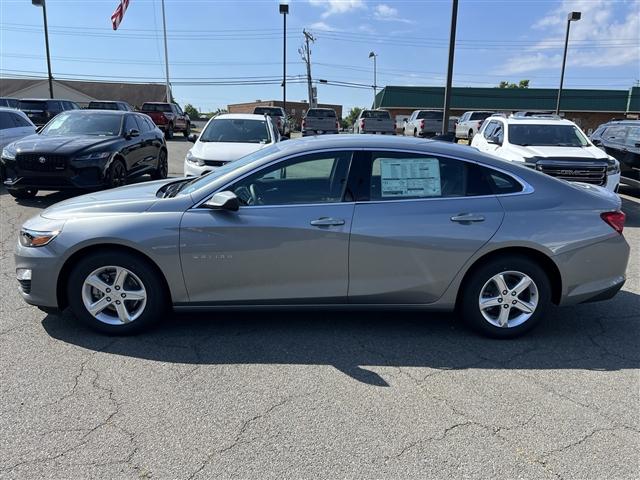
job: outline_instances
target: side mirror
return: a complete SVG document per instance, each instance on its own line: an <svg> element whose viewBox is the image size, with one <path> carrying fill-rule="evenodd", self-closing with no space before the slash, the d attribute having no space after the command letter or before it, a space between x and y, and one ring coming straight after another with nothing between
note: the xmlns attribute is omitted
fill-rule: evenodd
<svg viewBox="0 0 640 480"><path fill-rule="evenodd" d="M503 137L494 135L490 137L487 140L488 143L497 145L501 146L503 142L502 138Z"/></svg>
<svg viewBox="0 0 640 480"><path fill-rule="evenodd" d="M137 137L141 134L140 133L137 129L132 129L127 132L126 137L129 138Z"/></svg>
<svg viewBox="0 0 640 480"><path fill-rule="evenodd" d="M602 142L599 140L592 140L593 145L596 146L601 146Z"/></svg>
<svg viewBox="0 0 640 480"><path fill-rule="evenodd" d="M198 135L194 134L190 134L187 138L188 141L192 143L195 143L197 141L198 137Z"/></svg>
<svg viewBox="0 0 640 480"><path fill-rule="evenodd" d="M236 211L239 209L240 203L238 198L233 192L229 191L225 191L214 194L209 200L202 204L204 207L215 210L221 210Z"/></svg>

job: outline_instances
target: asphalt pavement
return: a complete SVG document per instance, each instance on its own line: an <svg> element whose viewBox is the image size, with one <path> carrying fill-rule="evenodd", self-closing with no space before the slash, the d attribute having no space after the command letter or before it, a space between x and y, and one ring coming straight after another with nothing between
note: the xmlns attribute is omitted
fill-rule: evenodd
<svg viewBox="0 0 640 480"><path fill-rule="evenodd" d="M0 187L1 226L0 345L0 478L5 479L213 479L461 478L524 479L636 479L640 477L640 192L623 189L623 208L628 215L625 236L633 248L627 283L614 300L553 310L535 332L514 341L487 340L466 330L454 315L387 312L225 312L168 316L160 327L143 335L121 338L99 335L76 323L70 313L48 315L23 303L17 291L12 253L21 222L72 193L41 192L34 200L17 202ZM171 174L181 174L183 157L191 144L180 138L169 142Z"/></svg>

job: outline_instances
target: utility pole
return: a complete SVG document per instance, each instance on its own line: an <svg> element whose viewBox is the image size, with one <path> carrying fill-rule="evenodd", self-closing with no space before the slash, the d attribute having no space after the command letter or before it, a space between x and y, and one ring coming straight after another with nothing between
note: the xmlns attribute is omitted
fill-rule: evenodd
<svg viewBox="0 0 640 480"><path fill-rule="evenodd" d="M44 31L45 35L46 56L47 60L48 76L49 92L51 100L54 98L52 73L51 69L50 52L48 34L48 26L45 0L32 0L32 5L37 6L41 6L43 10Z"/></svg>
<svg viewBox="0 0 640 480"><path fill-rule="evenodd" d="M282 84L283 90L283 109L285 113L285 124L286 122L287 113L286 94L286 44L287 40L286 35L286 18L289 11L289 7L288 3L281 2L279 6L279 11L283 16L283 80Z"/></svg>
<svg viewBox="0 0 640 480"><path fill-rule="evenodd" d="M164 0L161 1L162 8L162 18L163 22L164 42L165 63L166 77L166 102L172 102L169 78L169 64L168 57L167 34L166 28L165 9L165 4Z"/></svg>
<svg viewBox="0 0 640 480"><path fill-rule="evenodd" d="M442 126L441 135L448 135L449 125L450 107L454 58L457 21L458 0L452 0L452 12L450 32L450 36L449 53L447 75L447 83L445 89L445 93Z"/></svg>
<svg viewBox="0 0 640 480"><path fill-rule="evenodd" d="M311 61L310 56L311 54L310 49L309 42L315 42L315 37L310 33L303 29L303 33L305 37L305 45L299 49L299 53L300 53L303 60L306 64L307 72L308 96L309 100L309 108L315 108L315 101L313 93L311 71Z"/></svg>

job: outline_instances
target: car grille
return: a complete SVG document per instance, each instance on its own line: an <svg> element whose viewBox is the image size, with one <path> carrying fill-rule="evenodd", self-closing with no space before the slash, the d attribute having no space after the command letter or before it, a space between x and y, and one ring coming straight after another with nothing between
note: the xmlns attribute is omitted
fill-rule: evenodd
<svg viewBox="0 0 640 480"><path fill-rule="evenodd" d="M607 166L598 164L587 164L575 162L571 163L554 163L542 162L537 164L537 170L554 177L565 180L570 181L587 183L600 186L606 185L607 179Z"/></svg>
<svg viewBox="0 0 640 480"><path fill-rule="evenodd" d="M29 294L31 290L31 280L18 280L21 289L25 294Z"/></svg>
<svg viewBox="0 0 640 480"><path fill-rule="evenodd" d="M208 166L219 167L224 165L229 162L224 161L212 160L204 160L205 165Z"/></svg>
<svg viewBox="0 0 640 480"><path fill-rule="evenodd" d="M51 172L65 170L67 163L67 157L60 155L56 155L32 153L25 154L21 153L16 156L17 167L22 170L44 172Z"/></svg>

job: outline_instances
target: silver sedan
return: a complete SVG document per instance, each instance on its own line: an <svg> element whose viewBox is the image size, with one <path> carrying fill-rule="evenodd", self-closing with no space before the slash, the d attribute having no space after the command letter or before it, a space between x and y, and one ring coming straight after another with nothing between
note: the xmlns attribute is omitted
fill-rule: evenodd
<svg viewBox="0 0 640 480"><path fill-rule="evenodd" d="M622 234L624 218L618 196L589 184L570 184L526 168L491 157L464 146L406 138L341 135L296 140L275 144L198 178L161 180L82 196L52 206L24 224L16 251L16 272L24 301L49 311L70 307L77 318L102 332L122 334L141 330L160 320L166 310L290 307L303 308L378 308L458 311L471 327L493 337L514 337L534 327L553 303L562 306L611 298L624 284L629 248Z"/></svg>

